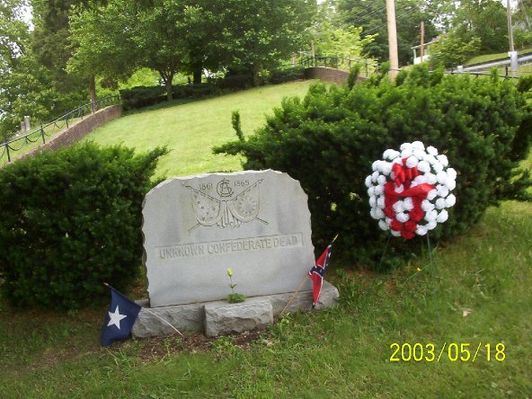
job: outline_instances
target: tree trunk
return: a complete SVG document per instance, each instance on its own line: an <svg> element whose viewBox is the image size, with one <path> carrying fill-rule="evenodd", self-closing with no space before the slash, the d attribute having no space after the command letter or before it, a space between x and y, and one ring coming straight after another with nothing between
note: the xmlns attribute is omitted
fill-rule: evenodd
<svg viewBox="0 0 532 399"><path fill-rule="evenodd" d="M89 92L91 105L91 109L92 113L96 112L98 108L97 100L96 87L95 76L91 76L89 80Z"/></svg>
<svg viewBox="0 0 532 399"><path fill-rule="evenodd" d="M173 74L172 77L166 80L165 83L166 90L167 96L167 101L171 101L173 98L172 82Z"/></svg>
<svg viewBox="0 0 532 399"><path fill-rule="evenodd" d="M252 67L252 72L253 86L259 86L261 82L260 81L259 73L261 69L260 65L254 64Z"/></svg>
<svg viewBox="0 0 532 399"><path fill-rule="evenodd" d="M167 97L167 101L171 101L173 98L172 82L173 80L174 72L165 72L159 71L161 77L165 85L165 89Z"/></svg>
<svg viewBox="0 0 532 399"><path fill-rule="evenodd" d="M201 84L202 80L202 66L200 65L201 66L194 67L193 76L193 83L196 84Z"/></svg>

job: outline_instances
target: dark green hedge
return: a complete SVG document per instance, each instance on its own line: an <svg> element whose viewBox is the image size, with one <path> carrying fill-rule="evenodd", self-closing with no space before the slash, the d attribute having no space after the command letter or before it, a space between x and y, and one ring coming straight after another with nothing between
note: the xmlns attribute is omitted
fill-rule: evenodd
<svg viewBox="0 0 532 399"><path fill-rule="evenodd" d="M268 79L268 83L276 84L288 82L296 80L305 79L304 73L305 69L304 67L291 67L293 68L288 68L276 70L272 71L272 72Z"/></svg>
<svg viewBox="0 0 532 399"><path fill-rule="evenodd" d="M420 67L398 77L396 86L380 76L352 88L318 84L312 87L304 99L287 98L255 135L217 148L216 153L241 154L245 156L244 169L259 169L270 168L287 172L299 181L309 196L314 239L317 248L321 248L337 233L341 233L336 247L351 260L370 267L377 265L387 238L371 217L364 179L371 171L372 162L382 158L383 151L388 148L397 149L404 142L419 140L438 149L447 155L451 166L458 171L456 194L457 202L445 224L431 233L431 238L451 237L464 232L479 220L487 207L507 198L522 198L526 195L523 189L529 182L527 173L514 174L519 160L528 154L531 133L522 127L530 124L531 111L514 83L493 78L471 78L467 76L445 76L440 72L429 74L427 69ZM396 264L400 256L418 252L422 246L418 238L409 242L394 238L384 265Z"/></svg>
<svg viewBox="0 0 532 399"><path fill-rule="evenodd" d="M167 97L165 89L163 86L152 86L150 87L140 86L133 88L124 90L120 90L120 94L124 110L137 109L157 104L166 101ZM217 93L220 90L215 84L203 83L202 84L190 85L173 85L173 100L184 99L197 98Z"/></svg>
<svg viewBox="0 0 532 399"><path fill-rule="evenodd" d="M244 89L252 86L253 82L253 75L240 73L238 74L231 74L222 79L212 81L208 83L183 85L173 85L173 99L187 99L196 98ZM124 110L136 109L157 104L167 100L166 92L164 86L152 86L150 87L140 86L129 89L120 90L120 94ZM299 67L274 70L268 78L263 80L262 84L276 84L283 83L304 78L304 69Z"/></svg>
<svg viewBox="0 0 532 399"><path fill-rule="evenodd" d="M107 282L123 290L139 275L142 254L141 209L144 196L150 187L150 177L154 172L158 157L165 153L165 149L156 149L144 155L134 155L133 150L122 147L100 148L93 144L85 144L18 161L0 170L0 240L2 247L0 254L0 273L5 281L1 287L8 299L17 306L35 305L53 308L73 308L85 305L101 295L105 288L102 283Z"/></svg>

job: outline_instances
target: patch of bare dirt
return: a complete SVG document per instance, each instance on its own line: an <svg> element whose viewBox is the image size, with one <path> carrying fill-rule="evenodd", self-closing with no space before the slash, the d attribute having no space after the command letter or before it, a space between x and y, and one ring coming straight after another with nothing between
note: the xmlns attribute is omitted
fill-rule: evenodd
<svg viewBox="0 0 532 399"><path fill-rule="evenodd" d="M143 339L138 341L141 347L138 356L142 361L147 362L157 360L169 355L184 352L192 353L207 352L213 348L213 343L219 338L210 338L198 333L193 334L188 334L183 337L176 335L168 337L155 337ZM262 331L249 331L238 334L232 334L227 336L231 341L233 345L242 349L249 349L251 345L261 337L265 333Z"/></svg>

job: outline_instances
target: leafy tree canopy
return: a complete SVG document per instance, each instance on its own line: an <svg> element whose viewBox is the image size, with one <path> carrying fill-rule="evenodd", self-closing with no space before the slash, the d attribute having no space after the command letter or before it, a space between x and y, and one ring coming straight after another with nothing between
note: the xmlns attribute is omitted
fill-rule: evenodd
<svg viewBox="0 0 532 399"><path fill-rule="evenodd" d="M292 53L302 49L304 42L308 43L308 36L313 17L316 11L316 2L312 0L285 0L281 2L253 0L221 0L226 4L221 32L225 48L230 58L229 62L231 66L237 66L252 72L255 77L261 69L267 69L275 67L281 61L288 58Z"/></svg>
<svg viewBox="0 0 532 399"><path fill-rule="evenodd" d="M340 67L349 68L352 64L349 62L345 62L345 59L352 60L368 59L366 52L366 47L374 41L375 35L367 35L362 39L362 28L348 25L343 23L333 1L329 0L319 6L314 22L310 30L311 34L311 50L314 50L315 55L330 57L338 57Z"/></svg>
<svg viewBox="0 0 532 399"><path fill-rule="evenodd" d="M31 44L31 34L27 25L22 19L22 9L28 4L24 1L0 0L0 138L5 140L18 130L22 118L27 115L34 119L41 120L53 112L57 95L51 87L50 77L45 69L37 61L32 51Z"/></svg>
<svg viewBox="0 0 532 399"><path fill-rule="evenodd" d="M401 64L412 63L412 52L411 47L420 44L420 22L425 21L425 40L428 41L439 34L438 24L447 23L441 16L441 12L448 7L448 1L437 2L429 0L396 0L396 17L397 27L399 60ZM337 0L336 4L342 21L350 26L363 27L362 36L375 35L375 40L367 46L369 55L382 61L388 60L388 40L386 20L386 9L385 0Z"/></svg>
<svg viewBox="0 0 532 399"><path fill-rule="evenodd" d="M217 70L224 67L252 72L256 77L263 68L271 68L300 48L315 10L314 0L286 0L280 3L251 0L222 0L214 2L205 0L155 0L143 2L132 2L124 0L109 0L106 5L93 9L80 9L72 18L71 31L72 41L76 49L69 63L69 70L84 75L96 70L105 75L120 77L132 72L134 68L147 67L158 71L167 88L168 97L171 97L171 84L173 76L179 71L194 72L206 68Z"/></svg>
<svg viewBox="0 0 532 399"><path fill-rule="evenodd" d="M479 37L473 36L466 40L462 39L455 31L451 31L443 36L431 47L430 60L433 65L443 65L446 67L455 67L459 65L463 65L466 61L478 53L481 44L481 40Z"/></svg>
<svg viewBox="0 0 532 399"><path fill-rule="evenodd" d="M497 0L462 0L453 19L452 29L459 38L465 42L470 40L474 37L480 38L480 53L494 53L504 51L508 49L507 13L505 7Z"/></svg>

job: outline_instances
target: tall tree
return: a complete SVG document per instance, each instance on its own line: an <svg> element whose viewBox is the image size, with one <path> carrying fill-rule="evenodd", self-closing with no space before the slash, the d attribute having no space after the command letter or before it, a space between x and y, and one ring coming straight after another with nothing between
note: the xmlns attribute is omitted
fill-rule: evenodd
<svg viewBox="0 0 532 399"><path fill-rule="evenodd" d="M154 0L151 6L139 9L136 15L136 25L132 27L133 39L137 46L140 56L139 60L140 66L144 66L158 71L165 85L168 100L172 100L172 82L175 75L185 64L187 55L185 43L186 25L183 21L185 7L181 0Z"/></svg>
<svg viewBox="0 0 532 399"><path fill-rule="evenodd" d="M128 0L111 0L106 5L91 9L82 9L72 16L71 40L74 44L75 49L68 65L68 70L82 76L93 74L116 80L129 76L136 68L147 67L157 71L165 85L168 99L172 99L172 79L188 59L185 43L186 31L185 2L177 0L157 0L142 2L132 2Z"/></svg>
<svg viewBox="0 0 532 399"><path fill-rule="evenodd" d="M367 58L366 49L373 41L376 35L367 35L361 39L362 27L349 26L343 23L332 0L320 4L313 24L311 28L311 49L314 49L315 54L330 57L338 57L341 59L352 59ZM347 63L344 67L349 67Z"/></svg>
<svg viewBox="0 0 532 399"><path fill-rule="evenodd" d="M78 75L67 74L66 65L73 52L70 37L70 17L73 10L81 8L85 9L106 3L106 0L31 0L34 29L32 43L33 50L40 64L46 67L53 77L54 84L57 90L62 93L66 108L71 107L86 97L84 94L86 87L93 98L95 82L91 76L83 78Z"/></svg>
<svg viewBox="0 0 532 399"><path fill-rule="evenodd" d="M517 5L512 17L514 28L514 42L517 49L527 48L532 46L532 0L518 0Z"/></svg>
<svg viewBox="0 0 532 399"><path fill-rule="evenodd" d="M438 19L437 14L442 7L434 7L433 1L425 0L421 1L415 0L396 0L396 12L399 58L401 64L412 63L412 47L420 43L420 22L425 21L425 41L429 41L439 33L436 24ZM388 59L388 50L385 0L338 0L337 5L342 21L348 25L362 27L362 36L371 35L376 35L375 40L366 47L371 56L383 61ZM445 0L439 3L445 3L450 0Z"/></svg>
<svg viewBox="0 0 532 399"><path fill-rule="evenodd" d="M480 53L486 53L500 52L508 50L508 41L507 16L505 7L497 0L462 0L453 19L452 28L456 35L466 41L474 36L480 38Z"/></svg>
<svg viewBox="0 0 532 399"><path fill-rule="evenodd" d="M65 68L67 60L70 56L71 50L68 39L69 17L69 12L71 7L79 4L81 0L48 1L50 0L32 0L32 9L34 29L33 33L32 46L34 52L39 62L48 69L53 76L57 87L61 92L66 93L80 90L82 86L80 82L67 75Z"/></svg>
<svg viewBox="0 0 532 399"><path fill-rule="evenodd" d="M0 0L0 133L2 138L6 139L17 130L23 117L27 115L37 120L41 120L53 113L57 94L50 87L50 78L45 70L36 60L31 50L31 35L28 27L23 20L23 7L27 6L26 1Z"/></svg>
<svg viewBox="0 0 532 399"><path fill-rule="evenodd" d="M223 18L226 11L224 1L200 0L186 0L183 14L184 36L185 46L187 54L187 62L183 66L186 71L193 74L193 82L196 84L201 83L202 73L204 69L215 71L221 68L227 58L227 54L225 50L223 30Z"/></svg>
<svg viewBox="0 0 532 399"><path fill-rule="evenodd" d="M520 27L532 30L532 0L518 0L517 5L514 11L513 17L512 17L514 24Z"/></svg>
<svg viewBox="0 0 532 399"><path fill-rule="evenodd" d="M131 36L125 33L131 30L131 22L133 15L130 8L126 8L124 2L111 2L105 8L101 6L85 7L78 6L72 12L70 18L69 41L69 48L74 50L68 61L66 69L69 74L89 83L89 91L92 102L96 101L96 91L95 82L96 74L112 84L119 80L127 78L134 70L137 64L136 55L138 51L137 47Z"/></svg>
<svg viewBox="0 0 532 399"><path fill-rule="evenodd" d="M267 2L256 0L220 0L215 2L206 0L154 0L139 2L123 0L110 0L107 5L92 11L83 10L74 16L71 31L73 41L78 45L69 64L69 70L83 74L92 71L103 74L121 69L126 73L132 68L147 67L158 71L166 87L168 100L172 97L172 79L178 71L194 72L196 82L200 81L202 69L238 68L250 71L255 79L263 68L271 68L301 48L304 36L316 6L314 0L285 0L277 2Z"/></svg>
<svg viewBox="0 0 532 399"><path fill-rule="evenodd" d="M275 67L283 60L287 60L292 53L302 49L308 38L309 30L317 6L315 0L280 0L272 1L250 0L220 0L226 5L221 30L224 48L229 59L229 65L249 71L256 83L261 70Z"/></svg>
<svg viewBox="0 0 532 399"><path fill-rule="evenodd" d="M437 66L442 65L448 68L453 68L463 64L469 59L477 54L478 54L481 42L480 38L474 36L468 37L466 41L454 31L450 31L447 33L442 35L438 41L431 47L430 61L433 66Z"/></svg>
<svg viewBox="0 0 532 399"><path fill-rule="evenodd" d="M0 67L5 67L5 64L9 64L20 55L25 53L29 40L29 35L28 26L22 21L22 9L25 5L25 2L10 0L0 0L0 54L2 63Z"/></svg>

